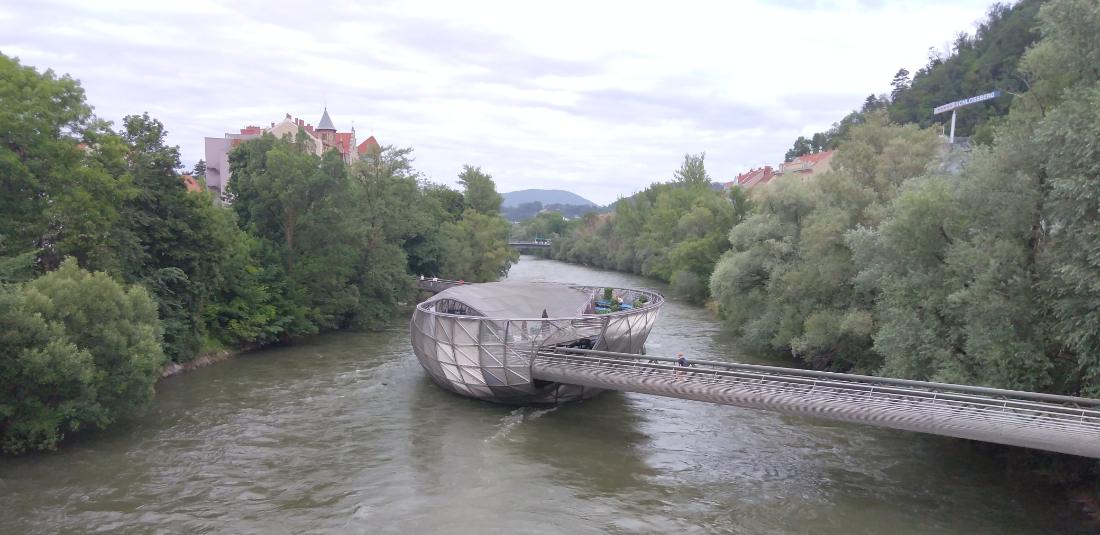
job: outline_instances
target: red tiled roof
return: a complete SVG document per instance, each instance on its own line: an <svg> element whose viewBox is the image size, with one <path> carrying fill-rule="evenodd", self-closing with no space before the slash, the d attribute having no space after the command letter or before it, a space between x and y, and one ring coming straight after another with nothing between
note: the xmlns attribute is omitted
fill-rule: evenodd
<svg viewBox="0 0 1100 535"><path fill-rule="evenodd" d="M352 139L353 133L346 133L338 132L334 134L337 147L341 154L349 154L351 150Z"/></svg>
<svg viewBox="0 0 1100 535"><path fill-rule="evenodd" d="M193 176L189 174L180 175L188 192L202 192L203 188Z"/></svg>
<svg viewBox="0 0 1100 535"><path fill-rule="evenodd" d="M261 127L255 126L250 125L250 126L240 129L240 134L244 135L249 134L253 134L258 135L262 133Z"/></svg>
<svg viewBox="0 0 1100 535"><path fill-rule="evenodd" d="M808 154L797 157L790 163L801 162L807 163L812 166L816 165L822 161L827 159L832 156L835 150L831 150L827 151L823 151L816 153Z"/></svg>
<svg viewBox="0 0 1100 535"><path fill-rule="evenodd" d="M771 166L763 166L765 167L750 170L737 176L735 180L726 184L727 188L736 185L747 187L752 187L761 184L766 183L772 179L776 174Z"/></svg>
<svg viewBox="0 0 1100 535"><path fill-rule="evenodd" d="M364 154L372 150L378 150L380 147L378 141L373 137L375 136L371 136L359 144L357 149L359 154Z"/></svg>

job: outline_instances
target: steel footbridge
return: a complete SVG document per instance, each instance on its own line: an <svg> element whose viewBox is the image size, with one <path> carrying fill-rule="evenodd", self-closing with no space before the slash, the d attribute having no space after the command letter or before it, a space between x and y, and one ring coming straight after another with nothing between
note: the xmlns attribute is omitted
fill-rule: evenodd
<svg viewBox="0 0 1100 535"><path fill-rule="evenodd" d="M633 392L781 412L788 414L878 426L1091 457L1100 459L1100 400L1029 392L756 365L694 360L686 367L676 365L675 358L579 349L545 348L537 351L531 363L532 378L596 388Z"/></svg>
<svg viewBox="0 0 1100 535"><path fill-rule="evenodd" d="M438 384L459 394L502 403L558 403L587 398L604 389L671 397L1023 447L1100 459L1100 399L769 366L691 359L689 367L678 366L674 358L644 355L643 344L656 319L664 297L652 290L505 284L469 284L459 281L419 278L419 289L438 295L418 305L412 323L413 347L421 363ZM585 306L606 292L636 306L608 313L577 312L572 309ZM552 306L558 299L572 303L563 308Z"/></svg>

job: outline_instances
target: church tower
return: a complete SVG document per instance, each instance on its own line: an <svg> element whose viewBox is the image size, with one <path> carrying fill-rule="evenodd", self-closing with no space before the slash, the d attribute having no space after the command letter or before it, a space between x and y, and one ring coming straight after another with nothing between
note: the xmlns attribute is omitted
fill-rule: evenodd
<svg viewBox="0 0 1100 535"><path fill-rule="evenodd" d="M332 147L337 147L336 134L336 129L327 111L327 107L325 107L323 114L315 130L315 131L319 136L325 149Z"/></svg>

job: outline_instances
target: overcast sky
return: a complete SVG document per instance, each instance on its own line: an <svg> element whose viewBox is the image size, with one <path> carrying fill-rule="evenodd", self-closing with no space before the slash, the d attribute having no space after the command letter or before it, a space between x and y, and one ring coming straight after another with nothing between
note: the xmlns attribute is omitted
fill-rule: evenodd
<svg viewBox="0 0 1100 535"><path fill-rule="evenodd" d="M494 177L500 191L533 188L565 188L602 204L669 178L686 152L706 152L707 169L714 180L725 181L753 166L777 163L797 136L823 130L860 104L868 94L885 92L899 66L914 71L926 63L929 46L944 49L959 31L972 32L991 0L912 1L644 2L557 1L553 2L414 1L345 3L339 2L208 1L164 2L15 0L0 4L0 52L40 69L51 68L80 80L98 116L117 122L124 115L146 111L166 124L170 143L179 145L188 168L203 156L203 136L219 136L249 124L266 125L290 113L316 125L325 102L339 131L356 128L360 141L373 134L382 144L414 147L417 167L435 182L452 184L463 163L480 166Z"/></svg>

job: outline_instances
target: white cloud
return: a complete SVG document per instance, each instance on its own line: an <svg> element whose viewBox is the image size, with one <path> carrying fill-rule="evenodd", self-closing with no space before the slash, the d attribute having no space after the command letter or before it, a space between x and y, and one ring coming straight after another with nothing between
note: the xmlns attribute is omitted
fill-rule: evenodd
<svg viewBox="0 0 1100 535"><path fill-rule="evenodd" d="M495 176L500 190L563 187L604 203L669 177L685 152L707 152L708 169L715 179L726 179L747 168L778 161L795 137L827 128L871 93L884 92L897 68L919 69L930 46L940 46L984 16L988 0L949 2L695 2L660 3L565 1L535 5L519 2L398 2L346 7L306 8L301 2L25 2L0 8L0 50L39 68L68 73L81 80L99 116L112 120L148 110L168 126L170 143L179 144L188 165L202 157L202 137L279 119L288 112L316 122L324 101L341 130L355 125L361 139L373 133L382 143L416 147L417 165L437 181L451 183L463 163L480 165Z"/></svg>

